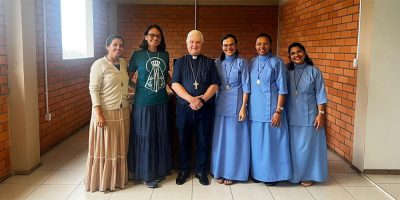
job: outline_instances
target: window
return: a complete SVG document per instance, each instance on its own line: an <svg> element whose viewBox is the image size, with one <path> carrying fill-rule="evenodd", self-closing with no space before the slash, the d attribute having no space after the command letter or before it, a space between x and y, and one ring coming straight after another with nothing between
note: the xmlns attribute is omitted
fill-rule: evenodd
<svg viewBox="0 0 400 200"><path fill-rule="evenodd" d="M63 59L74 59L92 57L94 56L93 33L93 11L92 0L60 0L61 8L61 19L62 37L62 41Z"/></svg>

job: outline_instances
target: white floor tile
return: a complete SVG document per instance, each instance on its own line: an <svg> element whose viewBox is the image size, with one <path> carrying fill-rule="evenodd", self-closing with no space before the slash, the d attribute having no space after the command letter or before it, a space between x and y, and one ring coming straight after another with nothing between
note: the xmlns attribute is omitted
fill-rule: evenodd
<svg viewBox="0 0 400 200"><path fill-rule="evenodd" d="M342 161L342 159L333 152L330 150L328 150L327 156L328 160L337 160Z"/></svg>
<svg viewBox="0 0 400 200"><path fill-rule="evenodd" d="M347 162L340 160L331 160L329 161L328 162L328 171L333 173L340 172L355 172L355 170L351 168L351 167Z"/></svg>
<svg viewBox="0 0 400 200"><path fill-rule="evenodd" d="M378 184L378 185L393 197L400 200L400 184Z"/></svg>
<svg viewBox="0 0 400 200"><path fill-rule="evenodd" d="M56 172L43 183L46 184L73 184L77 185L80 184L84 177L84 172L76 171L58 171Z"/></svg>
<svg viewBox="0 0 400 200"><path fill-rule="evenodd" d="M84 173L86 166L86 158L84 159L71 159L60 168L59 170L68 170L83 171Z"/></svg>
<svg viewBox="0 0 400 200"><path fill-rule="evenodd" d="M110 199L111 200L150 200L152 195L153 189L150 189L144 186L144 184L139 184L135 185L125 185L127 186L123 189L118 190L112 193Z"/></svg>
<svg viewBox="0 0 400 200"><path fill-rule="evenodd" d="M275 200L314 200L314 199L310 193L309 193L305 187L299 185L293 186L285 186L280 184L277 186L268 187L272 195Z"/></svg>
<svg viewBox="0 0 400 200"><path fill-rule="evenodd" d="M238 183L231 186L232 195L234 200L273 200L273 198L270 192L266 186L264 185L248 184L244 184Z"/></svg>
<svg viewBox="0 0 400 200"><path fill-rule="evenodd" d="M332 173L333 178L342 186L373 186L369 181L359 174L357 173Z"/></svg>
<svg viewBox="0 0 400 200"><path fill-rule="evenodd" d="M153 194L152 195L151 200L190 200L192 197L192 186L188 185L186 186L182 186L184 185L177 187L179 186L169 185L163 185L159 188L157 188L153 190Z"/></svg>
<svg viewBox="0 0 400 200"><path fill-rule="evenodd" d="M307 189L312 195L316 200L354 200L354 199L346 190L339 186L335 187L316 187L310 186L312 187L307 187Z"/></svg>
<svg viewBox="0 0 400 200"><path fill-rule="evenodd" d="M40 186L38 185L18 184L0 184L0 200L18 200L23 199L38 187Z"/></svg>
<svg viewBox="0 0 400 200"><path fill-rule="evenodd" d="M329 174L328 175L327 180L325 182L321 183L314 183L313 187L338 187L340 186L336 180Z"/></svg>
<svg viewBox="0 0 400 200"><path fill-rule="evenodd" d="M41 185L35 190L30 194L27 196L26 200L62 200L67 199L67 198L77 186L78 185Z"/></svg>
<svg viewBox="0 0 400 200"><path fill-rule="evenodd" d="M69 161L69 159L55 159L51 158L51 159L42 160L42 164L41 165L37 170L38 171L52 171L57 170L63 166L63 165Z"/></svg>
<svg viewBox="0 0 400 200"><path fill-rule="evenodd" d="M109 193L99 192L87 192L84 187L84 185L79 185L72 193L68 198L68 200L108 200L110 197L112 193L108 192Z"/></svg>
<svg viewBox="0 0 400 200"><path fill-rule="evenodd" d="M231 191L229 185L228 187L214 186L195 186L194 184L193 189L193 191L192 200L233 200Z"/></svg>
<svg viewBox="0 0 400 200"><path fill-rule="evenodd" d="M55 172L51 171L46 171L42 170L44 171L35 171L32 173L28 175L15 175L11 177L4 181L4 183L17 184L41 184L50 176Z"/></svg>
<svg viewBox="0 0 400 200"><path fill-rule="evenodd" d="M382 175L370 174L366 174L367 177L375 183L393 183L400 184L400 175Z"/></svg>
<svg viewBox="0 0 400 200"><path fill-rule="evenodd" d="M345 187L346 190L357 200L391 200L391 198L377 188L375 187Z"/></svg>

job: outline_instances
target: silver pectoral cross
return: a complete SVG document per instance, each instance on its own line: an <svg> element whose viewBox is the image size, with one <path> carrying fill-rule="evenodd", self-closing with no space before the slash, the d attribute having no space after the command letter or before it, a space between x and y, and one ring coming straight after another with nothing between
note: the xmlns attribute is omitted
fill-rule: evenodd
<svg viewBox="0 0 400 200"><path fill-rule="evenodd" d="M196 79L195 82L193 84L196 90L198 89L199 84Z"/></svg>

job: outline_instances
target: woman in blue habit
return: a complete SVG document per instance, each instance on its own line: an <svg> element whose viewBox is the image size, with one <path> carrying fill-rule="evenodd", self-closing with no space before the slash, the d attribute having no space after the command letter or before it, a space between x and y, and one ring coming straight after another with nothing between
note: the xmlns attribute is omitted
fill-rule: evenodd
<svg viewBox="0 0 400 200"><path fill-rule="evenodd" d="M255 47L257 51L258 55L250 61L250 74L251 92L249 100L250 140L251 138L251 173L253 180L263 182L267 185L271 186L276 185L278 181L290 180L291 176L291 163L289 149L289 137L288 128L285 111L283 108L287 91L287 83L285 66L282 60L272 54L271 48L272 42L271 36L267 34L260 34L256 39L256 43Z"/></svg>
<svg viewBox="0 0 400 200"><path fill-rule="evenodd" d="M216 98L216 109L212 144L211 163L211 172L219 184L231 185L235 181L248 181L250 158L250 145L248 119L246 119L247 111L247 103L250 90L249 74L247 61L239 56L239 52L237 48L237 38L232 34L227 34L222 40L222 52L220 57L215 62L221 82Z"/></svg>
<svg viewBox="0 0 400 200"><path fill-rule="evenodd" d="M289 71L288 80L289 95L287 97L287 108L290 138L290 143L293 173L293 177L289 181L295 183L300 183L304 186L311 186L315 180L317 182L322 182L326 180L328 172L327 167L327 149L324 125L325 104L327 103L326 93L322 74L319 69L314 66L312 61L307 54L304 46L299 43L292 43L288 48L290 62L287 66Z"/></svg>

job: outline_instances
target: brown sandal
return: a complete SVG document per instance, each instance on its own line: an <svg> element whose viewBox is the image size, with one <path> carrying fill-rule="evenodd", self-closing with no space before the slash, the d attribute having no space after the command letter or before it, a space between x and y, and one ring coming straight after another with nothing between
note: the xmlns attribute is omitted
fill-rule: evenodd
<svg viewBox="0 0 400 200"><path fill-rule="evenodd" d="M234 181L226 179L226 181L225 179L223 183L225 184L223 185L231 185L235 182Z"/></svg>
<svg viewBox="0 0 400 200"><path fill-rule="evenodd" d="M216 181L217 183L222 184L224 183L225 179L221 178L217 178Z"/></svg>
<svg viewBox="0 0 400 200"><path fill-rule="evenodd" d="M305 187L308 187L313 185L313 181L302 181L300 184Z"/></svg>

